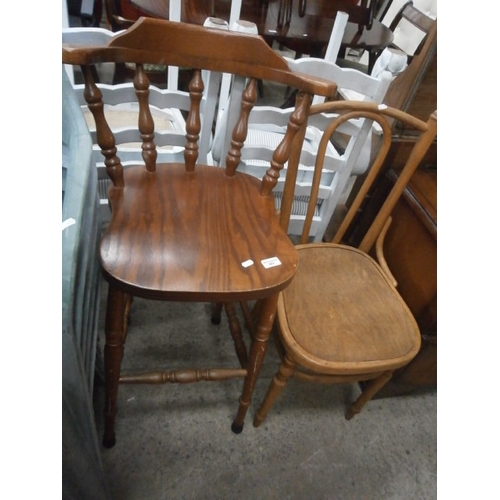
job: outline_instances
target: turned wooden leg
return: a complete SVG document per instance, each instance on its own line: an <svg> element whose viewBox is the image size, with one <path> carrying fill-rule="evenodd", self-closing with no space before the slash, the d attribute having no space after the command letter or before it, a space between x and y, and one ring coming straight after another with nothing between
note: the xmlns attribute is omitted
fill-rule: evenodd
<svg viewBox="0 0 500 500"><path fill-rule="evenodd" d="M212 306L211 320L212 324L220 324L221 320L221 313L223 305L223 303L213 303Z"/></svg>
<svg viewBox="0 0 500 500"><path fill-rule="evenodd" d="M248 356L246 347L243 340L242 332L240 323L237 316L235 307L233 302L229 302L224 304L225 309L228 319L229 326L233 341L236 353L242 368L246 368L248 361Z"/></svg>
<svg viewBox="0 0 500 500"><path fill-rule="evenodd" d="M369 381L363 389L361 394L358 398L350 407L345 416L346 420L350 420L353 416L361 412L362 409L365 404L372 399L375 394L391 379L393 372L384 372L383 374L376 378Z"/></svg>
<svg viewBox="0 0 500 500"><path fill-rule="evenodd" d="M114 424L117 410L116 408L121 362L123 357L124 345L127 329L127 321L128 309L130 306L130 298L125 294L109 284L108 295L105 328L106 341L104 351L105 398L105 406L104 410L105 420L105 428L103 442L103 446L107 448L114 446L115 442Z"/></svg>
<svg viewBox="0 0 500 500"><path fill-rule="evenodd" d="M293 374L295 371L295 363L286 355L280 364L278 372L273 378L263 401L254 418L254 426L256 427L260 426L267 416L268 413L277 398L284 388L288 380Z"/></svg>
<svg viewBox="0 0 500 500"><path fill-rule="evenodd" d="M255 385L267 350L269 338L275 317L278 297L278 293L262 301L262 307L260 316L254 337L252 341L249 354L247 375L244 380L243 390L239 402L239 407L237 415L232 424L232 431L239 434L243 429L244 420L250 403Z"/></svg>

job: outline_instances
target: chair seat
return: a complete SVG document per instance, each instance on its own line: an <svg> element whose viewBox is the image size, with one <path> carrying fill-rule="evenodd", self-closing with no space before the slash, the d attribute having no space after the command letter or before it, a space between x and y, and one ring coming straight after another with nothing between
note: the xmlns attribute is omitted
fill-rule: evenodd
<svg viewBox="0 0 500 500"><path fill-rule="evenodd" d="M295 274L298 259L295 248L279 225L275 210L273 196L260 196L260 181L252 176L238 172L232 177L227 176L224 169L198 164L194 172L186 173L184 163L157 164L157 172L146 175L142 166L128 168L124 170L125 189L111 188L109 194L113 217L101 242L101 261L106 278L118 284L130 294L150 298L177 300L244 300L261 298L284 289ZM261 260L279 258L280 264L266 268ZM250 260L254 263L247 267L242 264Z"/></svg>
<svg viewBox="0 0 500 500"><path fill-rule="evenodd" d="M391 370L404 365L416 355L420 346L420 334L417 324L405 303L379 266L371 257L352 247L333 244L311 244L297 247L299 258L299 268L291 284L280 296L278 313L283 343L287 352L304 367L327 374L347 375L351 373L370 373L382 370Z"/></svg>

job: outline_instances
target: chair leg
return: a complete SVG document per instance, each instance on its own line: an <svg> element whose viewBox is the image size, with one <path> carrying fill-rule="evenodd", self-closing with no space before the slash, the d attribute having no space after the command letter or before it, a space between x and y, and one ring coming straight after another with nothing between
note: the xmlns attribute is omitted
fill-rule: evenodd
<svg viewBox="0 0 500 500"><path fill-rule="evenodd" d="M356 414L360 413L365 404L372 399L375 394L391 379L393 372L384 372L383 374L376 378L369 381L363 389L361 394L358 398L350 407L345 416L346 420L350 420Z"/></svg>
<svg viewBox="0 0 500 500"><path fill-rule="evenodd" d="M228 302L224 304L224 305L228 320L229 326L235 349L239 361L242 368L247 368L248 360L248 356L246 347L243 339L241 326L237 316L235 306L233 302Z"/></svg>
<svg viewBox="0 0 500 500"><path fill-rule="evenodd" d="M221 320L221 312L223 307L223 303L213 303L212 305L211 320L212 324L216 325L220 324Z"/></svg>
<svg viewBox="0 0 500 500"><path fill-rule="evenodd" d="M104 411L105 419L105 428L103 440L103 446L107 448L113 447L116 441L115 437L114 426L117 409L117 398L121 363L123 358L124 346L127 330L127 317L131 301L131 298L110 284L108 291L108 295L105 328L106 341L104 351L105 398L105 407Z"/></svg>
<svg viewBox="0 0 500 500"><path fill-rule="evenodd" d="M263 300L262 305L261 312L255 334L253 338L249 353L247 376L245 378L242 393L240 397L238 412L231 427L232 431L237 434L242 432L245 416L250 405L253 392L267 349L269 340L276 313L278 294L276 294Z"/></svg>
<svg viewBox="0 0 500 500"><path fill-rule="evenodd" d="M277 373L273 378L265 397L260 407L256 413L254 419L254 426L256 427L260 426L267 416L268 413L277 398L283 390L289 378L294 374L296 365L289 357L285 355Z"/></svg>

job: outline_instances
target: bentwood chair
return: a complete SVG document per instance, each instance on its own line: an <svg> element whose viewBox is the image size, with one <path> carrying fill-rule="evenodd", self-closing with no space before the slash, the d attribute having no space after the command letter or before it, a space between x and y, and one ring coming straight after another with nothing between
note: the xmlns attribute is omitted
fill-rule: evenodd
<svg viewBox="0 0 500 500"><path fill-rule="evenodd" d="M256 380L262 363L275 314L278 293L289 285L297 269L297 253L282 226L286 227L286 213L276 214L272 192L295 139L301 139L313 93L332 97L337 89L334 83L291 73L285 60L275 53L260 36L217 30L189 24L141 18L132 27L103 47L63 47L63 63L82 65L85 81L85 96L97 126L97 136L112 183L109 192L111 219L100 243L101 268L108 283L108 298L105 325L105 427L103 443L108 448L115 444L115 420L119 383L146 383L218 381L234 377L244 378L238 410L231 429L236 433L241 432ZM128 375L120 373L125 344L130 303L133 296L155 300L224 303L229 310L234 302L259 300L263 308L247 354L240 330L233 331L239 362L236 368L189 369L174 371L160 370ZM288 131L276 151L270 167L261 180L236 170L246 134L246 122L255 97L258 79L269 80L299 89L296 110L291 116ZM143 70L144 63L160 63L194 69L189 89L191 106L186 121L184 160L178 163L158 164L155 144L154 123L148 102L149 84ZM137 70L134 82L139 108L138 115L145 166L124 167L117 155L114 138L103 112L102 94L93 81L90 66L96 63L118 60L134 62ZM248 80L240 102L241 114L234 128L232 145L224 169L199 163L200 103L204 89L202 75L206 71L236 74Z"/></svg>
<svg viewBox="0 0 500 500"><path fill-rule="evenodd" d="M261 425L276 399L291 376L318 383L343 383L362 382L362 393L346 412L346 420L352 418L390 379L393 372L411 361L419 351L421 341L418 326L409 309L397 291L397 286L383 257L383 239L390 223L390 214L405 187L436 135L437 113L433 113L426 123L396 109L369 103L338 101L311 107L310 113L339 112L340 117L332 121L326 129L322 139L323 153L330 136L343 121L363 116L378 122L383 131L383 143L371 169L332 242L307 244L308 227L314 210L314 196L312 196L301 244L296 247L299 257L298 270L290 286L279 295L277 317L277 342L282 360L265 397L255 416L254 426ZM346 232L382 165L391 144L391 125L394 120L400 120L418 130L419 136L396 183L383 204L368 230L357 247L341 243ZM320 158L316 166L314 188L317 194L322 163Z"/></svg>

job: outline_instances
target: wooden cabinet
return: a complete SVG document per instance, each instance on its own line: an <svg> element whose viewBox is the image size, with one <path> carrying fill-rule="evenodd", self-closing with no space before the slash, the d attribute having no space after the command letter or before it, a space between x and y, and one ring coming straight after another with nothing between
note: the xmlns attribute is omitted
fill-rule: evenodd
<svg viewBox="0 0 500 500"><path fill-rule="evenodd" d="M398 284L397 288L414 316L420 329L422 342L420 351L412 362L394 373L393 379L374 397L378 398L410 393L422 388L436 387L437 383L437 171L433 163L424 163L425 166L416 171L407 186L392 213L392 222L384 242L384 255L388 265ZM398 176L398 170L389 169L378 181L376 186L365 201L364 207L355 224L355 230L347 236L347 242L356 246L373 218L372 214L383 202Z"/></svg>
<svg viewBox="0 0 500 500"><path fill-rule="evenodd" d="M418 170L416 171L393 212L393 221L385 242L384 249L387 262L398 283L398 290L414 315L422 333L422 345L419 353L411 363L394 374L393 378L375 397L384 397L412 392L424 387L437 386L437 139L429 150ZM425 121L437 107L437 21L420 54L414 58L404 73L393 81L386 96L385 103L408 112ZM377 206L391 187L408 156L409 150L414 144L412 130L394 127L394 140L381 173L361 212L357 226L359 238L371 219L372 208ZM356 244L356 230L351 236L351 243Z"/></svg>
<svg viewBox="0 0 500 500"><path fill-rule="evenodd" d="M418 355L408 366L396 372L390 384L382 391L381 396L408 392L426 386L433 386L437 384L437 179L436 170L431 168L416 171L393 212L393 221L386 237L384 251L387 262L398 283L398 290L412 312L419 326L422 337L422 346ZM391 169L386 176L387 184L392 185L397 178L397 173Z"/></svg>
<svg viewBox="0 0 500 500"><path fill-rule="evenodd" d="M429 33L426 41L420 53L413 57L407 68L403 73L393 80L384 99L384 103L388 105L405 111L425 121L426 121L431 113L437 109L437 21L435 21L433 29ZM410 130L396 129L395 134L402 136L412 134Z"/></svg>

